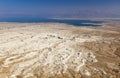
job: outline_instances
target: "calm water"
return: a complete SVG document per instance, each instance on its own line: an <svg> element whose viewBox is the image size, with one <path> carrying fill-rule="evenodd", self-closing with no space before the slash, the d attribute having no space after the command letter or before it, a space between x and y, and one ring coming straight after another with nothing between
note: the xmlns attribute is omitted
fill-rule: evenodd
<svg viewBox="0 0 120 78"><path fill-rule="evenodd" d="M77 26L100 26L103 22L104 21L100 21L86 20L66 20L56 19L52 19L38 18L0 18L0 22L14 22L27 23L63 23Z"/></svg>

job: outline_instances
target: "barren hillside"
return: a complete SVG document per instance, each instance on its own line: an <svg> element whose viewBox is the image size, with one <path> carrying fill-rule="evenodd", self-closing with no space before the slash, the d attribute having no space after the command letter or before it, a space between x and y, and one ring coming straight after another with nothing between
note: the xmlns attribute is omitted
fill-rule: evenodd
<svg viewBox="0 0 120 78"><path fill-rule="evenodd" d="M113 26L91 27L78 27L70 26L65 24L49 23L43 24L45 23L0 23L0 78L120 78L120 26Z"/></svg>

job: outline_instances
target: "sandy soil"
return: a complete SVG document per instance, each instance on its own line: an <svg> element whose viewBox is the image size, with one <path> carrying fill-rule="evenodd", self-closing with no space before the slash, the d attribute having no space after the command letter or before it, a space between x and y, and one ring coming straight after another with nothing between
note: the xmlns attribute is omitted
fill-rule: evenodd
<svg viewBox="0 0 120 78"><path fill-rule="evenodd" d="M104 25L100 27L76 27L64 24L50 23L0 23L0 78L120 78L120 27L119 25L115 26L112 26Z"/></svg>

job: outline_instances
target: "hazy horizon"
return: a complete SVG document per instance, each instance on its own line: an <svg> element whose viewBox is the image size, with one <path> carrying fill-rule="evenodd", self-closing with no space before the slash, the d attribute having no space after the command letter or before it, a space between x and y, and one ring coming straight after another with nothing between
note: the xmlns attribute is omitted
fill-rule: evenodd
<svg viewBox="0 0 120 78"><path fill-rule="evenodd" d="M35 17L42 18L120 18L120 1L118 0L0 0L0 18L13 18L11 17L18 18L23 18L21 17L30 18L37 18Z"/></svg>

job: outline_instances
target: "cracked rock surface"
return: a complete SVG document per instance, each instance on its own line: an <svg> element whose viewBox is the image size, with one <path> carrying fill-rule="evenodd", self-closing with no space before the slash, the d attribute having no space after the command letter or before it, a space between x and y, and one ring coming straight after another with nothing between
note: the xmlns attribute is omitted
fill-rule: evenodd
<svg viewBox="0 0 120 78"><path fill-rule="evenodd" d="M49 23L0 23L0 78L120 78L120 27L118 26L113 26L115 27L110 26L92 27L78 27L70 26L65 24Z"/></svg>

